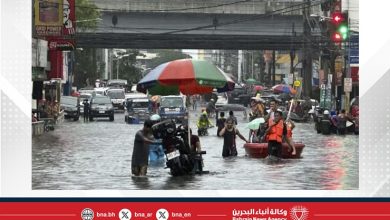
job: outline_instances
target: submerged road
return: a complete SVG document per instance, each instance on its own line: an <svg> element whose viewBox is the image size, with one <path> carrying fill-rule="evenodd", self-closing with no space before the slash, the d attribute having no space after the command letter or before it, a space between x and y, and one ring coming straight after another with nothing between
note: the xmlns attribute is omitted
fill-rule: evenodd
<svg viewBox="0 0 390 220"><path fill-rule="evenodd" d="M267 159L253 159L246 156L243 146L244 142L238 138L238 158L222 159L222 151L223 139L216 137L216 127L209 130L209 136L201 137L202 149L208 151L204 158L204 170L209 170L211 174L180 177L171 177L168 169L164 169L165 165L161 164L149 165L147 178L131 178L131 158L135 132L142 128L141 124L137 125L125 124L123 113L116 113L114 122L102 118L91 122L83 122L82 118L78 122L66 121L58 126L54 130L32 139L32 189L65 190L103 190L107 189L124 190L140 189L145 190L163 190L167 189L176 190L357 190L359 186L359 144L357 135L338 136L334 135L325 136L314 131L314 124L308 123L297 123L294 132L294 141L303 142L306 146L303 151L301 159L288 159L278 162L274 162ZM235 112L238 119L238 129L247 137L249 131L245 126L247 122L243 117L241 112ZM196 131L196 119L200 113L191 112L191 128Z"/></svg>

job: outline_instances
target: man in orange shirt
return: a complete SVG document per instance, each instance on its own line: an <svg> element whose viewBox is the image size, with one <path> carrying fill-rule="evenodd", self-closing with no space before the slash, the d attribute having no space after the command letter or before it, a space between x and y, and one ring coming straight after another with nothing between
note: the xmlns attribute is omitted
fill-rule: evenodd
<svg viewBox="0 0 390 220"><path fill-rule="evenodd" d="M269 118L268 123L268 127L265 133L267 135L268 147L268 154L271 156L279 157L279 159L282 155L282 144L283 138L287 133L286 126L285 128L284 123L282 119L282 112L278 110L274 112L274 119Z"/></svg>

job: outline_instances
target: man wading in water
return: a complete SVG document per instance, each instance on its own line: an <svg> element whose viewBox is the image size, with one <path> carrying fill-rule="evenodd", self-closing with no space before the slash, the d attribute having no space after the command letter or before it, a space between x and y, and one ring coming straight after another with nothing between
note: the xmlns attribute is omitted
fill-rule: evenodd
<svg viewBox="0 0 390 220"><path fill-rule="evenodd" d="M149 119L148 119L144 122L144 126L143 129L138 131L135 136L134 143L131 166L132 172L135 176L145 176L147 172L148 163L149 151L149 144L154 143L155 143L153 139L151 126L152 128L153 122Z"/></svg>
<svg viewBox="0 0 390 220"><path fill-rule="evenodd" d="M219 135L224 138L224 141L222 155L223 157L236 156L237 156L236 141L236 135L238 135L241 139L247 143L248 143L244 136L241 135L237 128L236 129L234 125L234 121L231 117L226 120L225 127L220 131Z"/></svg>

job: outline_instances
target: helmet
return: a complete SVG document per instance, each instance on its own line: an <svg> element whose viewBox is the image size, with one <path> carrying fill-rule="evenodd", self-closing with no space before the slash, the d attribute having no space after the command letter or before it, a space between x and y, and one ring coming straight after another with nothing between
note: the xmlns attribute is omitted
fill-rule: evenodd
<svg viewBox="0 0 390 220"><path fill-rule="evenodd" d="M203 110L202 115L207 116L207 112L205 110L204 112Z"/></svg>
<svg viewBox="0 0 390 220"><path fill-rule="evenodd" d="M162 118L157 114L155 114L151 116L150 119L150 120L154 121L158 121Z"/></svg>
<svg viewBox="0 0 390 220"><path fill-rule="evenodd" d="M329 115L329 111L327 110L326 110L322 113L325 115Z"/></svg>

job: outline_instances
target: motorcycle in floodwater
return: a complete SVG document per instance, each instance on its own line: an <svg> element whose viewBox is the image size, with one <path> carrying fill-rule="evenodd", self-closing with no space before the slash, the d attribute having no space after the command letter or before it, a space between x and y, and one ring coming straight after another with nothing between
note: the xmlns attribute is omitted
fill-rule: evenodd
<svg viewBox="0 0 390 220"><path fill-rule="evenodd" d="M208 130L208 128L206 127L201 127L203 128L198 128L198 136L208 136L209 135Z"/></svg>
<svg viewBox="0 0 390 220"><path fill-rule="evenodd" d="M207 171L203 171L203 163L202 154L206 154L206 151L198 152L192 152L188 143L188 131L180 128L177 128L175 122L170 119L158 123L152 126L153 135L157 139L161 139L163 148L166 158L166 165L170 170L171 176L178 176L196 174L204 174L209 172Z"/></svg>

